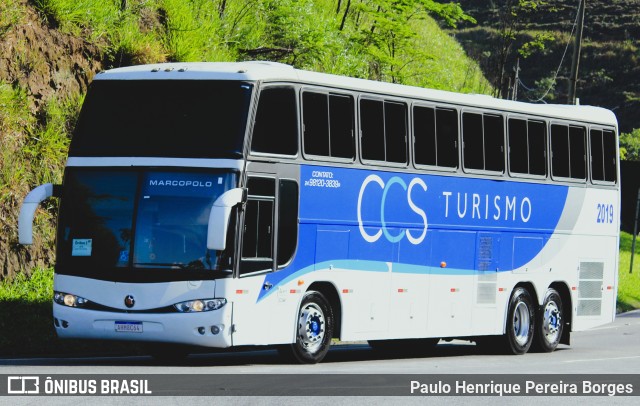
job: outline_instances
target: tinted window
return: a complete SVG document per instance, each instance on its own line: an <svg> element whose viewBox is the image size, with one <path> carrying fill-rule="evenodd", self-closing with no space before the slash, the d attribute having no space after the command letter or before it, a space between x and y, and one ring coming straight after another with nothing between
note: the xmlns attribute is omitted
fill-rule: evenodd
<svg viewBox="0 0 640 406"><path fill-rule="evenodd" d="M361 142L362 146L362 155L363 159L370 160L385 161L385 149L386 151L384 128L384 115L383 102L366 99L360 101L360 115L362 138Z"/></svg>
<svg viewBox="0 0 640 406"><path fill-rule="evenodd" d="M586 131L584 127L555 124L551 126L552 173L553 177L560 177L578 179L586 179L586 146L585 135Z"/></svg>
<svg viewBox="0 0 640 406"><path fill-rule="evenodd" d="M615 132L607 130L590 130L591 173L592 179L598 181L615 182L617 177L616 170L616 147Z"/></svg>
<svg viewBox="0 0 640 406"><path fill-rule="evenodd" d="M182 80L96 80L90 85L73 137L70 149L70 156L121 156L214 158L223 157L241 157L252 86L246 83L230 81Z"/></svg>
<svg viewBox="0 0 640 406"><path fill-rule="evenodd" d="M278 257L277 262L279 266L284 265L290 261L294 255L297 244L298 236L298 183L292 180L280 180L279 185L279 189L278 212L279 216L278 223Z"/></svg>
<svg viewBox="0 0 640 406"><path fill-rule="evenodd" d="M530 120L516 119L508 119L509 164L510 172L513 173L537 175L546 175L546 124L543 122Z"/></svg>
<svg viewBox="0 0 640 406"><path fill-rule="evenodd" d="M397 163L407 163L407 109L405 104L385 101L386 102L364 99L361 102L361 108L362 154L364 159L390 162Z"/></svg>
<svg viewBox="0 0 640 406"><path fill-rule="evenodd" d="M273 255L272 250L275 197L275 180L271 178L250 178L248 181L248 200L245 207L244 226L242 246L242 258L240 272L243 273L272 269L273 265Z"/></svg>
<svg viewBox="0 0 640 406"><path fill-rule="evenodd" d="M303 92L303 128L304 150L305 154L343 158L355 158L353 135L353 100L350 96L332 95L310 92Z"/></svg>
<svg viewBox="0 0 640 406"><path fill-rule="evenodd" d="M415 158L416 164L444 167L457 167L458 161L457 141L458 137L457 111L450 109L415 106L413 110L413 123Z"/></svg>
<svg viewBox="0 0 640 406"><path fill-rule="evenodd" d="M251 152L268 153L282 155L296 155L298 150L298 138L297 109L294 89L287 87L277 87L261 90L253 133Z"/></svg>
<svg viewBox="0 0 640 406"><path fill-rule="evenodd" d="M504 133L502 116L489 114L463 113L463 140L464 168L469 169L485 170L499 172L504 172Z"/></svg>
<svg viewBox="0 0 640 406"><path fill-rule="evenodd" d="M482 129L483 122L481 114L463 113L463 141L464 167L468 169L484 169L484 148L483 127Z"/></svg>

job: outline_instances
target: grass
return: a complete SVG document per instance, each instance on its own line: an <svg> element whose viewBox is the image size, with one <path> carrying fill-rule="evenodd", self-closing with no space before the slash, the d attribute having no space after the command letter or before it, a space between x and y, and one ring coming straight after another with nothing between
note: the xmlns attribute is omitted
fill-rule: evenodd
<svg viewBox="0 0 640 406"><path fill-rule="evenodd" d="M640 308L640 237L636 240L635 253L632 273L630 273L632 237L630 233L621 232L620 241L619 276L617 306L618 311L627 311Z"/></svg>
<svg viewBox="0 0 640 406"><path fill-rule="evenodd" d="M40 268L34 270L29 278L20 273L12 282L4 281L0 282L0 332L0 356L25 356L80 354L139 354L144 352L142 345L120 342L98 341L58 340L54 331L52 311L53 279L53 268L44 269Z"/></svg>
<svg viewBox="0 0 640 406"><path fill-rule="evenodd" d="M35 269L29 278L21 274L11 282L7 281L0 282L0 306L3 310L0 314L0 347L0 356L8 356L56 354L141 354L145 351L141 344L135 344L116 342L65 340L58 340L55 335L52 316L53 269ZM618 312L640 309L640 240L636 245L633 274L629 274L632 238L630 234L622 232L620 242L620 255L618 301Z"/></svg>

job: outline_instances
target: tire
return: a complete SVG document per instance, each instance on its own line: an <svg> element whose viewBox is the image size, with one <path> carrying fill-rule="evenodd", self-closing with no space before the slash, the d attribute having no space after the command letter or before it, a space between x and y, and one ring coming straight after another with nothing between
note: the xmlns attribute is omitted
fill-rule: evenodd
<svg viewBox="0 0 640 406"><path fill-rule="evenodd" d="M564 324L563 315L563 307L561 298L558 292L554 289L550 288L546 293L542 307L538 313L534 337L533 348L539 352L551 352L556 349L562 337Z"/></svg>
<svg viewBox="0 0 640 406"><path fill-rule="evenodd" d="M506 341L506 349L510 353L517 355L525 354L530 348L533 342L535 323L535 309L530 293L525 289L521 287L515 289L512 294L510 299L508 311L505 337Z"/></svg>
<svg viewBox="0 0 640 406"><path fill-rule="evenodd" d="M334 318L332 309L329 303L326 299L320 292L310 291L303 297L298 314L296 324L296 339L295 343L286 346L280 347L280 351L285 357L290 358L299 363L308 364L314 364L320 362L326 355L330 347L333 334L334 324Z"/></svg>

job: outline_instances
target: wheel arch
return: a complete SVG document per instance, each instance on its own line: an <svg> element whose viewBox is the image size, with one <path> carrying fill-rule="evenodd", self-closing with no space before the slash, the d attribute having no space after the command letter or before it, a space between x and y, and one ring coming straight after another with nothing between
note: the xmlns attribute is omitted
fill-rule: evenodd
<svg viewBox="0 0 640 406"><path fill-rule="evenodd" d="M333 312L334 322L334 329L333 333L334 338L340 339L341 333L342 310L341 301L337 290L333 283L324 281L313 282L306 291L315 291L321 293L326 298L330 305Z"/></svg>

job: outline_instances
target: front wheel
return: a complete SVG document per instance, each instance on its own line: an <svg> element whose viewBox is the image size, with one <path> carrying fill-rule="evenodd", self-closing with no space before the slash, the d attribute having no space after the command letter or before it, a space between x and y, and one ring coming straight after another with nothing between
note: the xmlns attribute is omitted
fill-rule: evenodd
<svg viewBox="0 0 640 406"><path fill-rule="evenodd" d="M546 294L536 325L534 340L534 346L535 350L543 352L551 352L556 349L562 336L564 323L563 316L563 309L561 297L555 289L549 289Z"/></svg>
<svg viewBox="0 0 640 406"><path fill-rule="evenodd" d="M291 355L297 362L302 363L311 364L320 362L325 356L330 348L333 332L334 318L332 308L324 296L319 292L311 291L306 294L302 300L298 314L296 326L296 342L283 348L286 355Z"/></svg>
<svg viewBox="0 0 640 406"><path fill-rule="evenodd" d="M535 323L535 310L531 296L527 290L521 287L515 289L512 294L509 305L507 317L506 333L505 336L508 348L510 352L517 355L526 353L532 345Z"/></svg>

